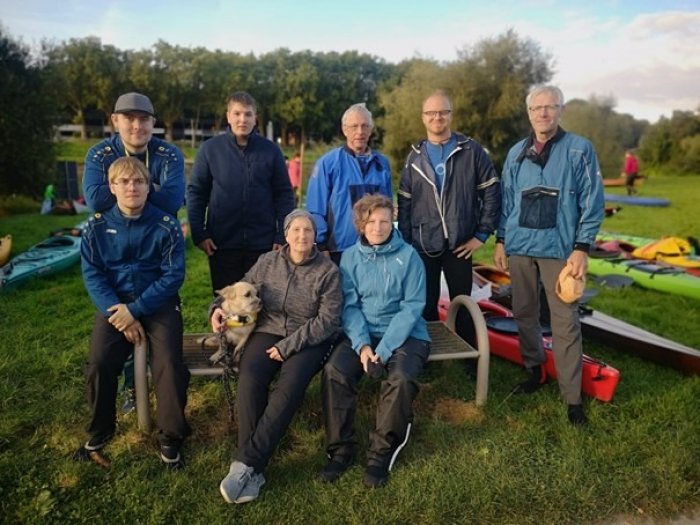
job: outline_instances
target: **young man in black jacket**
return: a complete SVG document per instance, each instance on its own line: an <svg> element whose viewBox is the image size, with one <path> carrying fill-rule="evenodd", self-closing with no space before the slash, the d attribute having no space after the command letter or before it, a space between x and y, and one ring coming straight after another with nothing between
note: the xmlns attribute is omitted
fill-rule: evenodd
<svg viewBox="0 0 700 525"><path fill-rule="evenodd" d="M256 116L256 101L247 92L235 92L229 97L227 115L230 130L203 143L197 154L187 191L187 207L193 242L208 255L213 289L218 290L241 279L263 253L282 245L284 241L282 226L284 218L294 209L294 196L283 155L278 146L255 132Z"/></svg>

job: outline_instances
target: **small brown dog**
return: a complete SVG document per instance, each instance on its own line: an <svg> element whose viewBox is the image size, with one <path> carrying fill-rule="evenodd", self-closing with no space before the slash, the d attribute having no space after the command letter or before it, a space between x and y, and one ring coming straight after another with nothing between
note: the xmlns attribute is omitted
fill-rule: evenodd
<svg viewBox="0 0 700 525"><path fill-rule="evenodd" d="M224 299L220 307L225 313L223 320L227 327L224 335L229 345L233 348L234 362L238 362L239 353L254 330L258 314L262 308L262 303L258 295L258 290L251 284L244 282L238 282L216 291ZM217 363L223 359L225 352L221 349L210 357L211 363Z"/></svg>

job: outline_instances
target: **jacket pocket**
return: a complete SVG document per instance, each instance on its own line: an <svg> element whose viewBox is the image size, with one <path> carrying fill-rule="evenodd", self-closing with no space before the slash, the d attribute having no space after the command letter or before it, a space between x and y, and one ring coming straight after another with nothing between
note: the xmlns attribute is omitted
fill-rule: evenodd
<svg viewBox="0 0 700 525"><path fill-rule="evenodd" d="M543 229L554 228L556 225L560 191L555 188L550 188L539 186L522 191L521 208L519 218L519 226L532 229Z"/></svg>

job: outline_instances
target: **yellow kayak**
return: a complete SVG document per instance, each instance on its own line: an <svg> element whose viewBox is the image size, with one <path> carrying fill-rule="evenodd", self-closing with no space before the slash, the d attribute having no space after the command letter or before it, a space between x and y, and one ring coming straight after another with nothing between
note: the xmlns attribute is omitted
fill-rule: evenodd
<svg viewBox="0 0 700 525"><path fill-rule="evenodd" d="M11 251L12 240L12 236L9 234L3 237L0 237L0 267L5 265L8 261L10 259Z"/></svg>
<svg viewBox="0 0 700 525"><path fill-rule="evenodd" d="M666 237L639 247L632 252L632 256L640 259L660 261L690 270L700 270L700 258L692 255L692 248L690 244L687 240L677 237ZM691 273L698 274L694 271L691 271Z"/></svg>

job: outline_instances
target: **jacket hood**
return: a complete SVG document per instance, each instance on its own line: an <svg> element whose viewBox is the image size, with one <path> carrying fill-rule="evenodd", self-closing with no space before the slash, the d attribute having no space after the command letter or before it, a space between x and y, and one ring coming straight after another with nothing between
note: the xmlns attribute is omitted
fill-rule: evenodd
<svg viewBox="0 0 700 525"><path fill-rule="evenodd" d="M383 255L393 253L399 250L405 243L399 231L394 227L388 241L380 245L370 245L363 242L362 237L358 242L358 246L361 253L369 258L377 257L375 255Z"/></svg>
<svg viewBox="0 0 700 525"><path fill-rule="evenodd" d="M461 133L457 132L452 132L452 135L456 137L457 141L457 146L461 147L473 141L473 139ZM414 151L421 155L425 144L429 139L425 138L415 143L411 146Z"/></svg>

